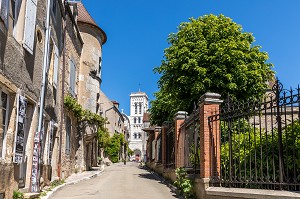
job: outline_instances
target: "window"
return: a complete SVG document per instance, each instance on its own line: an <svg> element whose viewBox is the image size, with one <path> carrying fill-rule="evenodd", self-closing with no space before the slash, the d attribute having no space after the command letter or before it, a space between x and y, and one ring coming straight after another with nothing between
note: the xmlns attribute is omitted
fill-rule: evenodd
<svg viewBox="0 0 300 199"><path fill-rule="evenodd" d="M99 76L100 80L102 76L102 59L103 58L99 57Z"/></svg>
<svg viewBox="0 0 300 199"><path fill-rule="evenodd" d="M140 101L139 106L139 114L142 114L142 103Z"/></svg>
<svg viewBox="0 0 300 199"><path fill-rule="evenodd" d="M134 133L134 139L137 139L137 135L138 134Z"/></svg>
<svg viewBox="0 0 300 199"><path fill-rule="evenodd" d="M141 133L139 133L138 136L139 139L141 139Z"/></svg>
<svg viewBox="0 0 300 199"><path fill-rule="evenodd" d="M17 35L17 24L19 17L21 5L21 0L10 0L10 15L12 22L13 31L13 35L16 39Z"/></svg>
<svg viewBox="0 0 300 199"><path fill-rule="evenodd" d="M134 117L134 124L136 124L136 117Z"/></svg>
<svg viewBox="0 0 300 199"><path fill-rule="evenodd" d="M0 0L0 18L2 19L6 26L7 28L8 22L8 12L9 0Z"/></svg>
<svg viewBox="0 0 300 199"><path fill-rule="evenodd" d="M138 123L141 123L141 119L142 118L138 117Z"/></svg>
<svg viewBox="0 0 300 199"><path fill-rule="evenodd" d="M65 147L65 151L68 156L70 153L70 149L71 151L70 146L70 137L72 128L71 127L71 121L70 117L67 116L66 119L66 136Z"/></svg>
<svg viewBox="0 0 300 199"><path fill-rule="evenodd" d="M6 140L6 136L8 117L8 94L2 91L1 90L0 113L0 149L0 158L6 157L5 156Z"/></svg>
<svg viewBox="0 0 300 199"><path fill-rule="evenodd" d="M134 104L135 108L135 114L137 114L137 103Z"/></svg>
<svg viewBox="0 0 300 199"><path fill-rule="evenodd" d="M75 92L76 76L76 67L74 59L72 59L74 58L70 59L70 76L69 89L72 96L75 97Z"/></svg>
<svg viewBox="0 0 300 199"><path fill-rule="evenodd" d="M33 54L34 44L35 34L36 18L37 4L37 0L27 0L26 6L25 21L24 33L23 42L23 47L31 54Z"/></svg>
<svg viewBox="0 0 300 199"><path fill-rule="evenodd" d="M52 12L54 16L56 16L57 4L57 0L52 0Z"/></svg>

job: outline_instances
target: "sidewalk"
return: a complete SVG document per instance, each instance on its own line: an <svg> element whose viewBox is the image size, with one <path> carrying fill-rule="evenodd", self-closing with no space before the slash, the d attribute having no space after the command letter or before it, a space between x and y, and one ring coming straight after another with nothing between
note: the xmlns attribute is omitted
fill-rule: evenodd
<svg viewBox="0 0 300 199"><path fill-rule="evenodd" d="M87 180L101 175L104 170L104 168L102 171L100 167L91 167L93 168L89 171L85 171L81 173L73 174L66 179L64 184L58 186L54 188L50 191L47 191L47 195L39 197L42 199L46 199L50 198L53 193L58 190L68 185L75 184L83 180Z"/></svg>

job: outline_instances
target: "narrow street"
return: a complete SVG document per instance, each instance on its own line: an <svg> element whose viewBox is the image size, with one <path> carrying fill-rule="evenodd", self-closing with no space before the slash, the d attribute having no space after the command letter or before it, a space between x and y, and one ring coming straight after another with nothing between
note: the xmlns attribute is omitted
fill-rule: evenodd
<svg viewBox="0 0 300 199"><path fill-rule="evenodd" d="M66 186L53 194L51 199L64 199L68 198L77 199L81 198L86 199L86 198L91 199L117 199L121 198L132 199L170 199L177 198L176 195L166 184L162 183L160 179L146 170L138 167L138 163L133 162L129 162L125 165L121 164L115 164L111 166L106 167L104 172L99 176L93 179L81 181L82 182L72 185Z"/></svg>

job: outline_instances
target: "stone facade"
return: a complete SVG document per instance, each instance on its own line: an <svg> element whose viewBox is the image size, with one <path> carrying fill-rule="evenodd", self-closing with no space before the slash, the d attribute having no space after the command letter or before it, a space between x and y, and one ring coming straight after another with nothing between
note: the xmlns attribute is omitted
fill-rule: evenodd
<svg viewBox="0 0 300 199"><path fill-rule="evenodd" d="M27 6L25 1L16 1L18 8L13 11L10 6L2 4L2 7L5 11L1 14L0 25L0 72L1 108L1 122L2 120L0 139L0 150L1 155L0 160L0 170L1 176L6 176L0 179L0 193L4 193L6 198L12 198L12 194L13 190L27 186L29 187L29 181L32 158L33 135L36 130L37 124L37 103L39 99L43 64L43 44L37 37L38 31L40 36L44 37L42 32L43 26L42 26L45 13L45 6L44 1L40 1L34 6L36 9L36 16L34 29L24 25ZM19 95L25 96L27 102L25 119L22 133L22 138L18 138L21 144L17 148L22 150L22 154L23 158L16 162L15 155L17 124L16 126L18 99ZM29 28L33 34L33 40L29 42L32 48L28 50L24 48L26 41L22 42L28 33Z"/></svg>
<svg viewBox="0 0 300 199"><path fill-rule="evenodd" d="M124 118L123 114L119 111L119 105L117 102L113 101L111 101L101 90L100 93L101 109L103 117L107 118L106 128L107 128L110 135L111 136L113 136L114 133L120 133L125 134L124 121L125 121Z"/></svg>
<svg viewBox="0 0 300 199"><path fill-rule="evenodd" d="M48 0L16 0L14 1L2 1L2 10L0 20L0 97L2 102L1 106L0 149L0 174L5 177L0 179L0 194L12 199L13 190L21 189L25 192L32 191L32 187L35 179L31 177L36 175L36 181L40 183L38 189L50 184L54 179L63 179L76 172L85 170L96 164L97 150L97 142L95 138L96 132L86 128L83 132L78 130L77 118L64 108L64 97L71 94L84 108L94 113L100 113L99 106L100 102L99 93L101 80L100 76L101 68L102 46L106 40L106 34L95 24L91 24L87 21L80 21L77 16L82 12L85 17L87 12L82 4L78 5L69 5L57 0L50 1L50 32L47 55L44 54L46 37L45 24ZM39 120L41 90L44 64L46 62L45 95L42 120L42 130L39 134L41 139L37 143L36 138ZM35 152L37 144L42 148L39 153ZM9 9L12 7L11 2L15 3L16 10ZM39 167L35 166L36 160L39 160ZM25 107L25 113L20 109ZM48 61L44 62L46 56Z"/></svg>

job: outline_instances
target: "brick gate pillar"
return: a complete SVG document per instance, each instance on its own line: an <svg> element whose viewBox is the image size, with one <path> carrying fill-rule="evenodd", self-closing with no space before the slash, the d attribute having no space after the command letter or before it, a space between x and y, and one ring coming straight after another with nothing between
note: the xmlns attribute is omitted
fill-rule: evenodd
<svg viewBox="0 0 300 199"><path fill-rule="evenodd" d="M183 166L184 166L183 157L181 157L182 155L182 149L180 145L181 142L179 142L180 134L180 125L183 123L187 116L187 112L183 111L180 111L176 113L174 119L175 127L174 132L175 136L175 168L177 168Z"/></svg>
<svg viewBox="0 0 300 199"><path fill-rule="evenodd" d="M205 93L200 99L199 105L200 111L200 169L200 177L208 179L214 174L220 175L220 128L219 121L213 123L213 125L209 125L208 118L213 115L218 114L220 110L220 104L224 101L220 100L221 95L216 93Z"/></svg>

